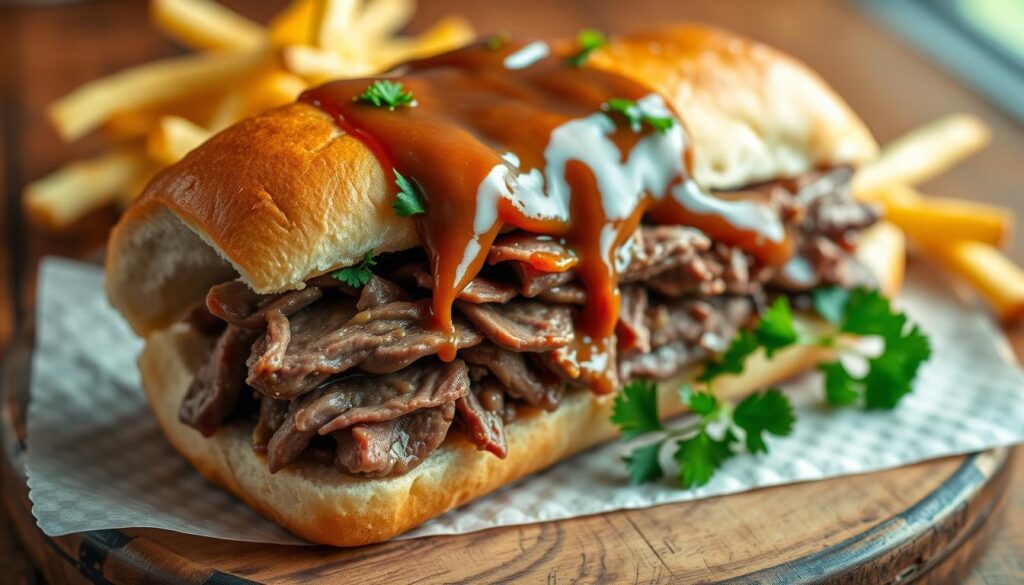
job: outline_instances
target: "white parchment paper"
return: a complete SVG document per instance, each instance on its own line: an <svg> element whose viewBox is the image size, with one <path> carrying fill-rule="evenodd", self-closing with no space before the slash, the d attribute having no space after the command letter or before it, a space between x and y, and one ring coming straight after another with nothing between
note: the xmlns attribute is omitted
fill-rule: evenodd
<svg viewBox="0 0 1024 585"><path fill-rule="evenodd" d="M405 537L469 532L499 526L536 522L708 497L775 485L885 469L928 459L1017 443L1024 440L1024 375L1014 363L1002 334L985 317L956 298L945 282L914 270L899 302L932 338L934 357L922 370L913 393L893 412L866 412L855 409L824 409L820 381L813 373L790 383L787 388L796 405L798 420L791 437L770 438L770 455L733 457L708 485L695 490L680 490L667 482L631 488L620 458L626 448L617 442L592 450L425 524ZM142 344L104 298L101 271L94 266L49 258L42 264L28 428L27 473L34 513L42 530L51 536L88 530L130 527L154 527L210 537L267 543L299 543L230 495L209 484L171 449L151 415L140 390L135 360Z"/></svg>

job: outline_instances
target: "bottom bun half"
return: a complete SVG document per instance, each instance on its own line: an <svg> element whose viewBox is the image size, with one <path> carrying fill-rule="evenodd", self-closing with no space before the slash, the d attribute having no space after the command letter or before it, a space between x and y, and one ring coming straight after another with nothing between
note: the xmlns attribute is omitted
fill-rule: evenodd
<svg viewBox="0 0 1024 585"><path fill-rule="evenodd" d="M172 445L209 480L235 494L256 510L298 536L314 542L339 546L356 546L387 540L447 511L616 436L616 428L609 422L614 398L581 391L569 392L555 412L525 411L505 428L509 454L504 460L480 451L458 433L451 433L443 445L412 471L397 477L365 479L343 475L333 467L310 461L299 461L272 475L263 457L251 449L251 422L240 421L227 425L209 439L178 421L178 407L195 373L212 346L210 340L181 325L150 334L140 361L143 385L153 411ZM829 357L829 351L819 348L795 347L779 352L769 362L758 356L749 361L743 374L716 380L716 393L723 398L737 398L800 373ZM881 225L866 233L858 254L874 270L887 293L899 288L903 270L902 235L889 225ZM686 412L676 391L679 385L693 378L694 368L677 378L660 384L660 413L666 418ZM813 328L813 319L797 316Z"/></svg>

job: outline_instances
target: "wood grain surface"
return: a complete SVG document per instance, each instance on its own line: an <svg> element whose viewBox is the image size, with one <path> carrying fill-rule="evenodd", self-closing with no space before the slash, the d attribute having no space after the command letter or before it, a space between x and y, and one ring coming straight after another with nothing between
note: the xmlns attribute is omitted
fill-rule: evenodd
<svg viewBox="0 0 1024 585"><path fill-rule="evenodd" d="M416 30L450 12L466 14L482 32L509 30L534 35L570 35L585 25L615 31L692 18L718 24L769 43L794 54L822 73L865 119L882 142L944 113L963 111L982 116L995 131L990 149L925 187L931 192L989 201L1014 207L1023 218L1024 129L872 22L850 2L816 0L746 1L698 0L670 3L657 0L491 1L469 0L426 0L411 28ZM69 235L56 236L39 232L24 223L19 198L23 184L73 157L97 151L102 143L96 136L70 146L62 144L44 121L44 104L86 80L141 61L180 51L145 24L145 2L128 0L101 0L46 7L0 7L0 177L0 241L4 241L0 261L0 347L16 348L6 342L30 317L37 258L50 253L97 260L114 212L104 209L79 222ZM570 530L550 524L516 530L514 536L479 535L465 540L466 553L451 560L456 569L474 562L471 544L482 538L510 538L509 546L542 561L553 540L567 547L588 534L605 543L606 560L637 559L635 573L614 575L634 582L668 577L662 555L678 559L699 572L705 559L728 562L731 548L676 550L675 534L735 525L753 540L764 540L764 530L798 534L812 522L824 522L827 537L797 546L822 548L900 511L958 465L952 460L857 478L767 490L698 503L701 510L677 520L663 508L581 520ZM967 582L976 585L1024 583L1024 450L1015 450L1016 472L1006 505L1005 521L997 529L991 545ZM18 544L0 523L0 574L11 582L34 583L41 579ZM825 499L805 507L820 513L801 516L801 510L781 507L779 492L808 489L825 486ZM46 550L44 573L57 582L75 574L64 551L36 541L33 551ZM581 549L578 561L547 574L566 579L575 575L594 576L616 565L595 566L596 558ZM847 490L868 495L878 489L892 492L861 517L845 508ZM226 1L253 18L263 19L284 4L277 0ZM969 546L961 547L952 566L960 570L980 552L986 536L981 529ZM227 552L222 543L209 541L207 561L244 563L248 557ZM1024 356L1024 324L1007 329L1018 356ZM1015 259L1024 263L1024 240L1018 231L1010 250ZM897 487L889 476L918 473L911 488ZM360 567L358 551L338 569ZM131 543L143 551L152 540L138 535ZM397 562L396 570L414 571L413 564ZM8 504L15 504L19 494L5 494ZM932 572L932 580L958 574ZM177 536L160 540L173 548ZM628 537L638 533L646 535L642 542ZM431 554L406 543L417 554Z"/></svg>

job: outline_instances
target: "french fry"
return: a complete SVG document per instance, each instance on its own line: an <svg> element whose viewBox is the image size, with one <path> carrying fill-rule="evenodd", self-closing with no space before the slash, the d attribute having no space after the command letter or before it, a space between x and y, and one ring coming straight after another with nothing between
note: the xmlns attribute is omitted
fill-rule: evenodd
<svg viewBox="0 0 1024 585"><path fill-rule="evenodd" d="M190 151L204 142L211 136L210 132L186 119L175 116L166 116L161 118L156 127L147 140L146 147L147 153L152 160L164 165L173 164L182 158Z"/></svg>
<svg viewBox="0 0 1024 585"><path fill-rule="evenodd" d="M911 188L900 186L887 188L882 192L881 199L886 211L886 219L900 227L913 239L918 242L938 245L953 239L963 239L981 242L997 247L1003 247L1011 235L1013 227L1013 212L1009 209L968 200L920 195Z"/></svg>
<svg viewBox="0 0 1024 585"><path fill-rule="evenodd" d="M318 0L316 15L316 45L328 51L339 52L351 38L355 29L352 25L355 21L357 12L362 2L361 0Z"/></svg>
<svg viewBox="0 0 1024 585"><path fill-rule="evenodd" d="M983 122L973 116L960 114L945 117L918 128L890 143L883 149L878 158L861 167L854 176L852 187L855 194L862 199L871 199L883 188L894 185L916 185L948 169L961 160L983 148L990 140L990 132Z"/></svg>
<svg viewBox="0 0 1024 585"><path fill-rule="evenodd" d="M354 30L360 35L362 42L371 47L377 44L382 40L394 34L410 21L415 11L415 0L375 0L368 3L365 8L359 16Z"/></svg>
<svg viewBox="0 0 1024 585"><path fill-rule="evenodd" d="M73 162L50 174L29 184L25 191L25 210L36 223L56 229L64 227L91 210L99 208L112 201L117 193L125 188L146 165L146 157L136 149L121 149L91 159Z"/></svg>
<svg viewBox="0 0 1024 585"><path fill-rule="evenodd" d="M286 70L302 77L311 83L319 83L327 80L346 77L360 77L374 74L381 69L375 65L370 63L354 61L347 62L337 54L325 51L306 45L291 45L283 48L281 53L284 66Z"/></svg>
<svg viewBox="0 0 1024 585"><path fill-rule="evenodd" d="M118 111L136 109L233 84L266 63L268 55L262 49L248 52L210 55L177 57L134 67L108 77L88 83L54 102L48 110L51 121L65 140L71 141L84 135Z"/></svg>
<svg viewBox="0 0 1024 585"><path fill-rule="evenodd" d="M197 49L219 51L238 51L255 49L267 42L268 38L265 29L258 24L230 10L217 2L206 0L152 0L151 5L151 17L156 25L169 36L184 44Z"/></svg>
<svg viewBox="0 0 1024 585"><path fill-rule="evenodd" d="M211 132L218 132L233 124L242 118L245 105L245 99L244 90L240 89L229 91L229 92L222 96L217 106L207 121L205 125Z"/></svg>
<svg viewBox="0 0 1024 585"><path fill-rule="evenodd" d="M248 116L294 101L307 87L307 83L301 78L288 72L277 70L271 70L260 75L251 84L245 95L244 114Z"/></svg>
<svg viewBox="0 0 1024 585"><path fill-rule="evenodd" d="M316 4L314 0L295 0L284 10L271 20L268 28L271 42L273 46L281 46L297 44L312 44L315 34Z"/></svg>
<svg viewBox="0 0 1024 585"><path fill-rule="evenodd" d="M468 44L474 37L473 29L470 23L462 17L451 16L443 19L418 37L414 38L397 38L384 45L376 51L375 62L379 68L387 69L403 61L424 57Z"/></svg>
<svg viewBox="0 0 1024 585"><path fill-rule="evenodd" d="M992 307L998 316L1005 321L1013 321L1024 317L1024 271L997 249L985 243L959 240L931 247L925 246L926 251L948 268L967 280Z"/></svg>

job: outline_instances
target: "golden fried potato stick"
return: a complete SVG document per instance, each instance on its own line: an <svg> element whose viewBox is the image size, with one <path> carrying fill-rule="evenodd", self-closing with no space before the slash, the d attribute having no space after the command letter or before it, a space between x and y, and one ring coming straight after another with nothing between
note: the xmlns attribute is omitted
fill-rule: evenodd
<svg viewBox="0 0 1024 585"><path fill-rule="evenodd" d="M923 244L941 245L950 240L962 239L980 242L1001 248L1008 242L1013 230L1013 211L1007 208L961 199L920 195L914 189L904 186L887 187L881 195L881 199L884 203L886 220L896 224L912 239Z"/></svg>
<svg viewBox="0 0 1024 585"><path fill-rule="evenodd" d="M154 23L170 37L194 49L217 51L240 51L256 49L268 42L268 35L263 27L216 2L207 0L152 0L150 7L151 17Z"/></svg>
<svg viewBox="0 0 1024 585"><path fill-rule="evenodd" d="M68 225L89 211L107 203L147 166L147 159L139 149L125 149L113 151L95 158L72 162L51 174L28 185L25 191L25 208L31 219L40 224L59 229Z"/></svg>
<svg viewBox="0 0 1024 585"><path fill-rule="evenodd" d="M315 20L317 12L316 0L296 0L271 20L268 28L272 46L281 46L297 44L312 44L316 34L316 24Z"/></svg>
<svg viewBox="0 0 1024 585"><path fill-rule="evenodd" d="M990 130L977 118L963 113L944 117L916 129L886 145L877 158L858 169L852 183L853 192L860 198L867 200L875 199L883 188L894 185L915 185L939 174L984 147L990 141Z"/></svg>
<svg viewBox="0 0 1024 585"><path fill-rule="evenodd" d="M162 165L170 165L181 159L190 151L204 142L211 136L210 132L186 119L175 116L164 116L150 135L146 144L146 151L150 158Z"/></svg>
<svg viewBox="0 0 1024 585"><path fill-rule="evenodd" d="M967 280L978 293L989 303L1001 320L1008 322L1024 318L1024 271L996 248L984 243L965 240L956 240L940 246L925 247L926 251L946 267Z"/></svg>
<svg viewBox="0 0 1024 585"><path fill-rule="evenodd" d="M237 53L191 55L163 60L134 67L101 79L89 82L51 104L48 111L50 119L63 138L68 141L79 138L95 128L116 112L137 109L231 85L265 65L269 59L266 50L259 50Z"/></svg>

